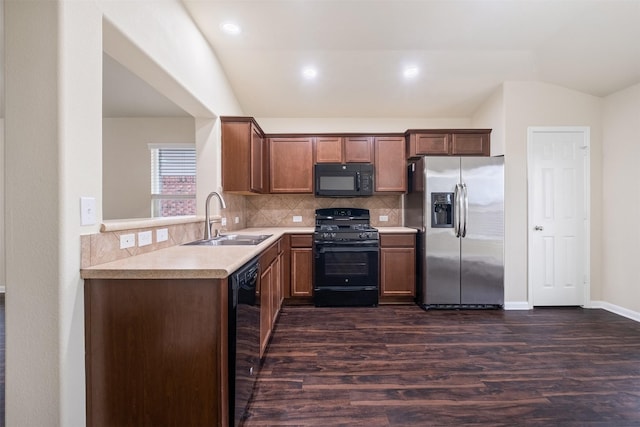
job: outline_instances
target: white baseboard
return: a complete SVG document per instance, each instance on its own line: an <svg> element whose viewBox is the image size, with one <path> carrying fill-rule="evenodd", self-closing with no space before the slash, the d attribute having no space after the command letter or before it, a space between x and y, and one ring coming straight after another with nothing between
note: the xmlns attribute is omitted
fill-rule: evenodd
<svg viewBox="0 0 640 427"><path fill-rule="evenodd" d="M522 301L518 302L505 302L504 307L505 310L528 310L530 309L529 304L527 301Z"/></svg>
<svg viewBox="0 0 640 427"><path fill-rule="evenodd" d="M590 308L600 308L622 316L638 322L640 322L640 313L638 312L603 301L591 301Z"/></svg>

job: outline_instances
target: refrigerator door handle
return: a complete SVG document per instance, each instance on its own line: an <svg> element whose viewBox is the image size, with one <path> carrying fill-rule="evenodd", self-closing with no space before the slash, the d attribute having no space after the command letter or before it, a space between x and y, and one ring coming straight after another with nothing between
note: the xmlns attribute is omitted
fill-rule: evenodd
<svg viewBox="0 0 640 427"><path fill-rule="evenodd" d="M454 192L454 229L455 235L458 239L461 235L461 208L460 197L461 193L460 192L460 184L456 184Z"/></svg>
<svg viewBox="0 0 640 427"><path fill-rule="evenodd" d="M464 214L461 235L463 238L466 237L467 232L468 212L468 193L466 184L462 183L461 186L463 190L462 192L463 208Z"/></svg>

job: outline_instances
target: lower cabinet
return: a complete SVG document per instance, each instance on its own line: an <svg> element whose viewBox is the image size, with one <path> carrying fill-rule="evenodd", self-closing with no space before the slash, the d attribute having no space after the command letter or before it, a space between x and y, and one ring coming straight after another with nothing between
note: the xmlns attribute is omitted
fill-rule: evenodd
<svg viewBox="0 0 640 427"><path fill-rule="evenodd" d="M380 237L380 291L381 303L388 302L398 302L411 301L415 297L416 283L416 259L415 238L415 234L390 234L382 233Z"/></svg>
<svg viewBox="0 0 640 427"><path fill-rule="evenodd" d="M292 234L290 237L290 255L291 259L290 264L290 296L293 298L309 298L313 296L312 274L313 252L312 245L313 239L311 234Z"/></svg>
<svg viewBox="0 0 640 427"><path fill-rule="evenodd" d="M415 296L416 264L415 234L405 233L380 233L380 303L412 302ZM311 234L290 234L290 255L289 272L284 272L290 274L290 289L288 303L308 303L312 301L313 293L313 239Z"/></svg>
<svg viewBox="0 0 640 427"><path fill-rule="evenodd" d="M282 240L280 239L265 251L260 258L260 301L260 357L263 358L265 353L283 301L283 291L282 287L283 279L283 255Z"/></svg>
<svg viewBox="0 0 640 427"><path fill-rule="evenodd" d="M228 310L228 287L226 279L86 279L85 284L85 332L86 422L87 426L213 426L228 425L228 410L229 404L227 346Z"/></svg>

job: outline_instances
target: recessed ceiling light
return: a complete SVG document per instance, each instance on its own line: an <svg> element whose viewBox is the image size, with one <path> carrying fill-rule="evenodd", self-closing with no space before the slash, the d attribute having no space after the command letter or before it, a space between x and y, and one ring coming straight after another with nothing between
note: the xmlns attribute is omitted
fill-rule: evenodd
<svg viewBox="0 0 640 427"><path fill-rule="evenodd" d="M311 66L310 66L303 68L302 73L303 77L307 79L312 79L316 78L318 73L317 69Z"/></svg>
<svg viewBox="0 0 640 427"><path fill-rule="evenodd" d="M416 66L408 66L404 68L403 72L403 76L407 79L415 78L419 73L419 68Z"/></svg>
<svg viewBox="0 0 640 427"><path fill-rule="evenodd" d="M227 34L233 35L237 35L240 34L241 30L240 26L232 22L228 21L223 23L220 26L221 30Z"/></svg>

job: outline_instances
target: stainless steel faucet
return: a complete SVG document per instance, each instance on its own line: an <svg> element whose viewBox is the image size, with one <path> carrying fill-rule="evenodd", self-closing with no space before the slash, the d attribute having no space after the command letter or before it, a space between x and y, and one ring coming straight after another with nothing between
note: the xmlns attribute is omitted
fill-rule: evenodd
<svg viewBox="0 0 640 427"><path fill-rule="evenodd" d="M222 209L226 209L226 204L224 200L220 194L216 192L210 192L206 199L205 206L205 221L204 240L210 240L212 237L211 232L210 209L210 199L215 195L218 199L220 203Z"/></svg>

